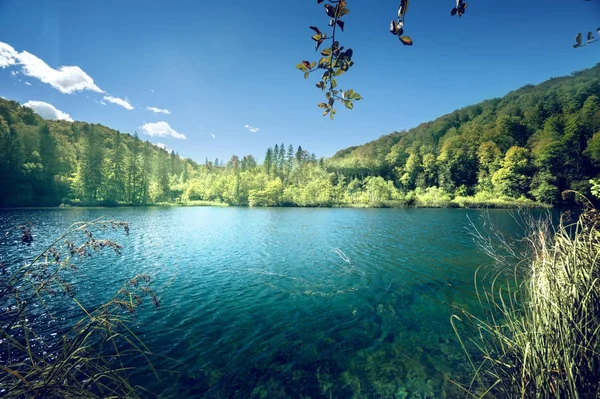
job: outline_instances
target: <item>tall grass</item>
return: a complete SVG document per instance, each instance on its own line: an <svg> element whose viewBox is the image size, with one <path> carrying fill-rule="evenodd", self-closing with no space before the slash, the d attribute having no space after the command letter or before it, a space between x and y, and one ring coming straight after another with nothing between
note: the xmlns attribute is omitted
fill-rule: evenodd
<svg viewBox="0 0 600 399"><path fill-rule="evenodd" d="M139 275L126 282L120 290L107 302L93 308L84 306L77 298L77 288L70 282L75 273L85 273L85 260L105 250L120 254L121 246L115 242L95 237L96 233L108 229L121 230L128 234L129 226L122 222L97 221L87 223L76 223L30 261L22 265L0 265L0 397L8 398L135 398L145 391L140 387L132 386L128 380L133 356L147 359L147 364L134 366L152 368L149 358L150 352L132 331L133 316L138 308L149 300L155 307L160 305L150 286L150 277ZM34 237L29 226L21 226L6 233L2 240L30 244ZM79 321L69 324L61 323L57 314L66 310L71 314L80 314Z"/></svg>
<svg viewBox="0 0 600 399"><path fill-rule="evenodd" d="M467 397L528 398L597 398L600 394L600 230L600 212L589 207L574 222L568 223L563 217L556 230L542 224L536 226L526 240L530 254L514 265L512 277L499 271L484 288L476 281L482 312L478 313L464 310L450 319L473 368L474 377L465 389Z"/></svg>

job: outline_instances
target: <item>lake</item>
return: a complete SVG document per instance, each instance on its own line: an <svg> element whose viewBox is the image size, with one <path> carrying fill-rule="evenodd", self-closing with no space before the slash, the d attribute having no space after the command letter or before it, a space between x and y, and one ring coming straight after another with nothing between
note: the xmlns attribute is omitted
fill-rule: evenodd
<svg viewBox="0 0 600 399"><path fill-rule="evenodd" d="M473 283L475 269L492 261L478 250L471 237L471 222L480 227L482 215L494 223L503 234L516 237L522 230L509 210L422 209L395 209L217 208L200 207L194 208L151 208L0 210L0 232L15 224L34 222L34 242L30 248L10 242L0 245L0 263L20 264L74 222L102 217L130 222L130 236L105 233L124 246L121 257L107 253L81 264L90 273L76 282L77 297L86 303L97 304L117 291L123 282L140 272L151 275L162 304L159 310L144 310L136 332L153 352L178 361L156 359L155 366L177 372L158 382L149 375L135 375L133 379L160 395L214 398L347 398L430 398L455 397L459 392L450 380L465 381L471 373L449 322L454 305L474 307L476 300Z"/></svg>

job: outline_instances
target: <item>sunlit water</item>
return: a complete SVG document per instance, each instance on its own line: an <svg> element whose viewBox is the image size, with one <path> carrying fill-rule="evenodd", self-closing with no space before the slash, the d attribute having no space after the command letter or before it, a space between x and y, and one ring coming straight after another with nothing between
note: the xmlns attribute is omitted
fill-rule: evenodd
<svg viewBox="0 0 600 399"><path fill-rule="evenodd" d="M163 306L158 310L145 309L137 332L152 352L178 361L155 359L155 366L175 372L157 381L151 374L134 376L134 381L145 385L159 396L222 398L382 398L428 398L455 397L460 393L451 381L464 381L471 372L449 322L454 306L474 306L476 300L473 285L474 271L491 260L478 250L470 236L470 220L479 226L482 211L468 210L171 208L115 209L0 210L0 229L30 221L35 224L33 246L27 247L10 242L0 245L0 263L21 262L40 250L72 222L100 217L130 222L130 237L106 233L124 246L122 257L106 253L81 265L89 272L76 283L77 297L90 305L108 299L126 279L142 272L151 275ZM486 215L504 235L519 234L520 228L509 211L497 210Z"/></svg>

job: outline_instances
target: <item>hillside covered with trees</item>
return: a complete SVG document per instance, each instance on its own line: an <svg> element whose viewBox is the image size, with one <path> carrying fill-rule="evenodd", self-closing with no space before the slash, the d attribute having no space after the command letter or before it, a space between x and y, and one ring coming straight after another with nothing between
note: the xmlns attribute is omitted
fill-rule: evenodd
<svg viewBox="0 0 600 399"><path fill-rule="evenodd" d="M600 170L600 64L591 69L574 73L570 77L553 78L537 86L527 85L500 98L485 101L456 111L408 131L396 132L364 145L340 151L327 161L328 169L351 178L369 176L380 176L392 181L401 192L420 191L434 187L451 195L468 196L477 195L481 198L498 195L514 198L524 197L551 204L558 200L560 191L572 189L588 192L590 179L598 175Z"/></svg>
<svg viewBox="0 0 600 399"><path fill-rule="evenodd" d="M560 192L566 189L589 191L589 180L600 174L600 64L591 69L575 73L568 77L554 78L536 86L528 85L501 98L489 100L456 111L407 131L395 132L363 145L342 150L329 159L319 159L301 147L278 144L267 150L262 164L251 155L233 156L228 160L206 161L201 164L167 151L134 135L125 134L97 124L43 120L31 110L13 101L0 100L0 206L115 205L137 205L207 201L238 205L263 206L369 206L402 205L433 206L497 204L542 202L550 204L560 200Z"/></svg>

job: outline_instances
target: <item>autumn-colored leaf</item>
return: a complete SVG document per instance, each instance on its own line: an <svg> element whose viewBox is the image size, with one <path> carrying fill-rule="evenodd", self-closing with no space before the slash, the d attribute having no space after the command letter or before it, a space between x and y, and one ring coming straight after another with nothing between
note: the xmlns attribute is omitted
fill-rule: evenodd
<svg viewBox="0 0 600 399"><path fill-rule="evenodd" d="M305 72L304 74L304 78L307 79L308 79L308 78L310 74L309 72Z"/></svg>
<svg viewBox="0 0 600 399"><path fill-rule="evenodd" d="M399 39L404 45L412 46L413 44L413 40L408 36L400 36Z"/></svg>
<svg viewBox="0 0 600 399"><path fill-rule="evenodd" d="M321 33L321 32L318 27L314 26L310 26L309 28L314 31L315 31L315 33L320 35Z"/></svg>
<svg viewBox="0 0 600 399"><path fill-rule="evenodd" d="M334 104L335 100L333 97L330 97L328 101L328 103L330 107Z"/></svg>
<svg viewBox="0 0 600 399"><path fill-rule="evenodd" d="M327 48L321 51L321 55L326 56L327 56L331 55L332 51L331 52L331 48Z"/></svg>
<svg viewBox="0 0 600 399"><path fill-rule="evenodd" d="M315 46L315 51L318 51L319 48L323 42L323 40L321 40L317 42Z"/></svg>
<svg viewBox="0 0 600 399"><path fill-rule="evenodd" d="M325 109L329 108L328 107L328 105L327 104L322 102L323 103L319 103L318 106L319 107Z"/></svg>
<svg viewBox="0 0 600 399"><path fill-rule="evenodd" d="M335 116L336 110L333 108L331 108L330 117L331 120L335 119L334 118L334 114Z"/></svg>
<svg viewBox="0 0 600 399"><path fill-rule="evenodd" d="M318 41L317 42L322 40L323 39L322 34L316 34L311 37L314 41Z"/></svg>
<svg viewBox="0 0 600 399"><path fill-rule="evenodd" d="M339 26L342 31L344 31L344 25L345 25L344 21L338 19L337 21L337 25Z"/></svg>
<svg viewBox="0 0 600 399"><path fill-rule="evenodd" d="M311 65L309 61L304 61L306 60L302 61L302 65L307 68L310 68L310 64Z"/></svg>

